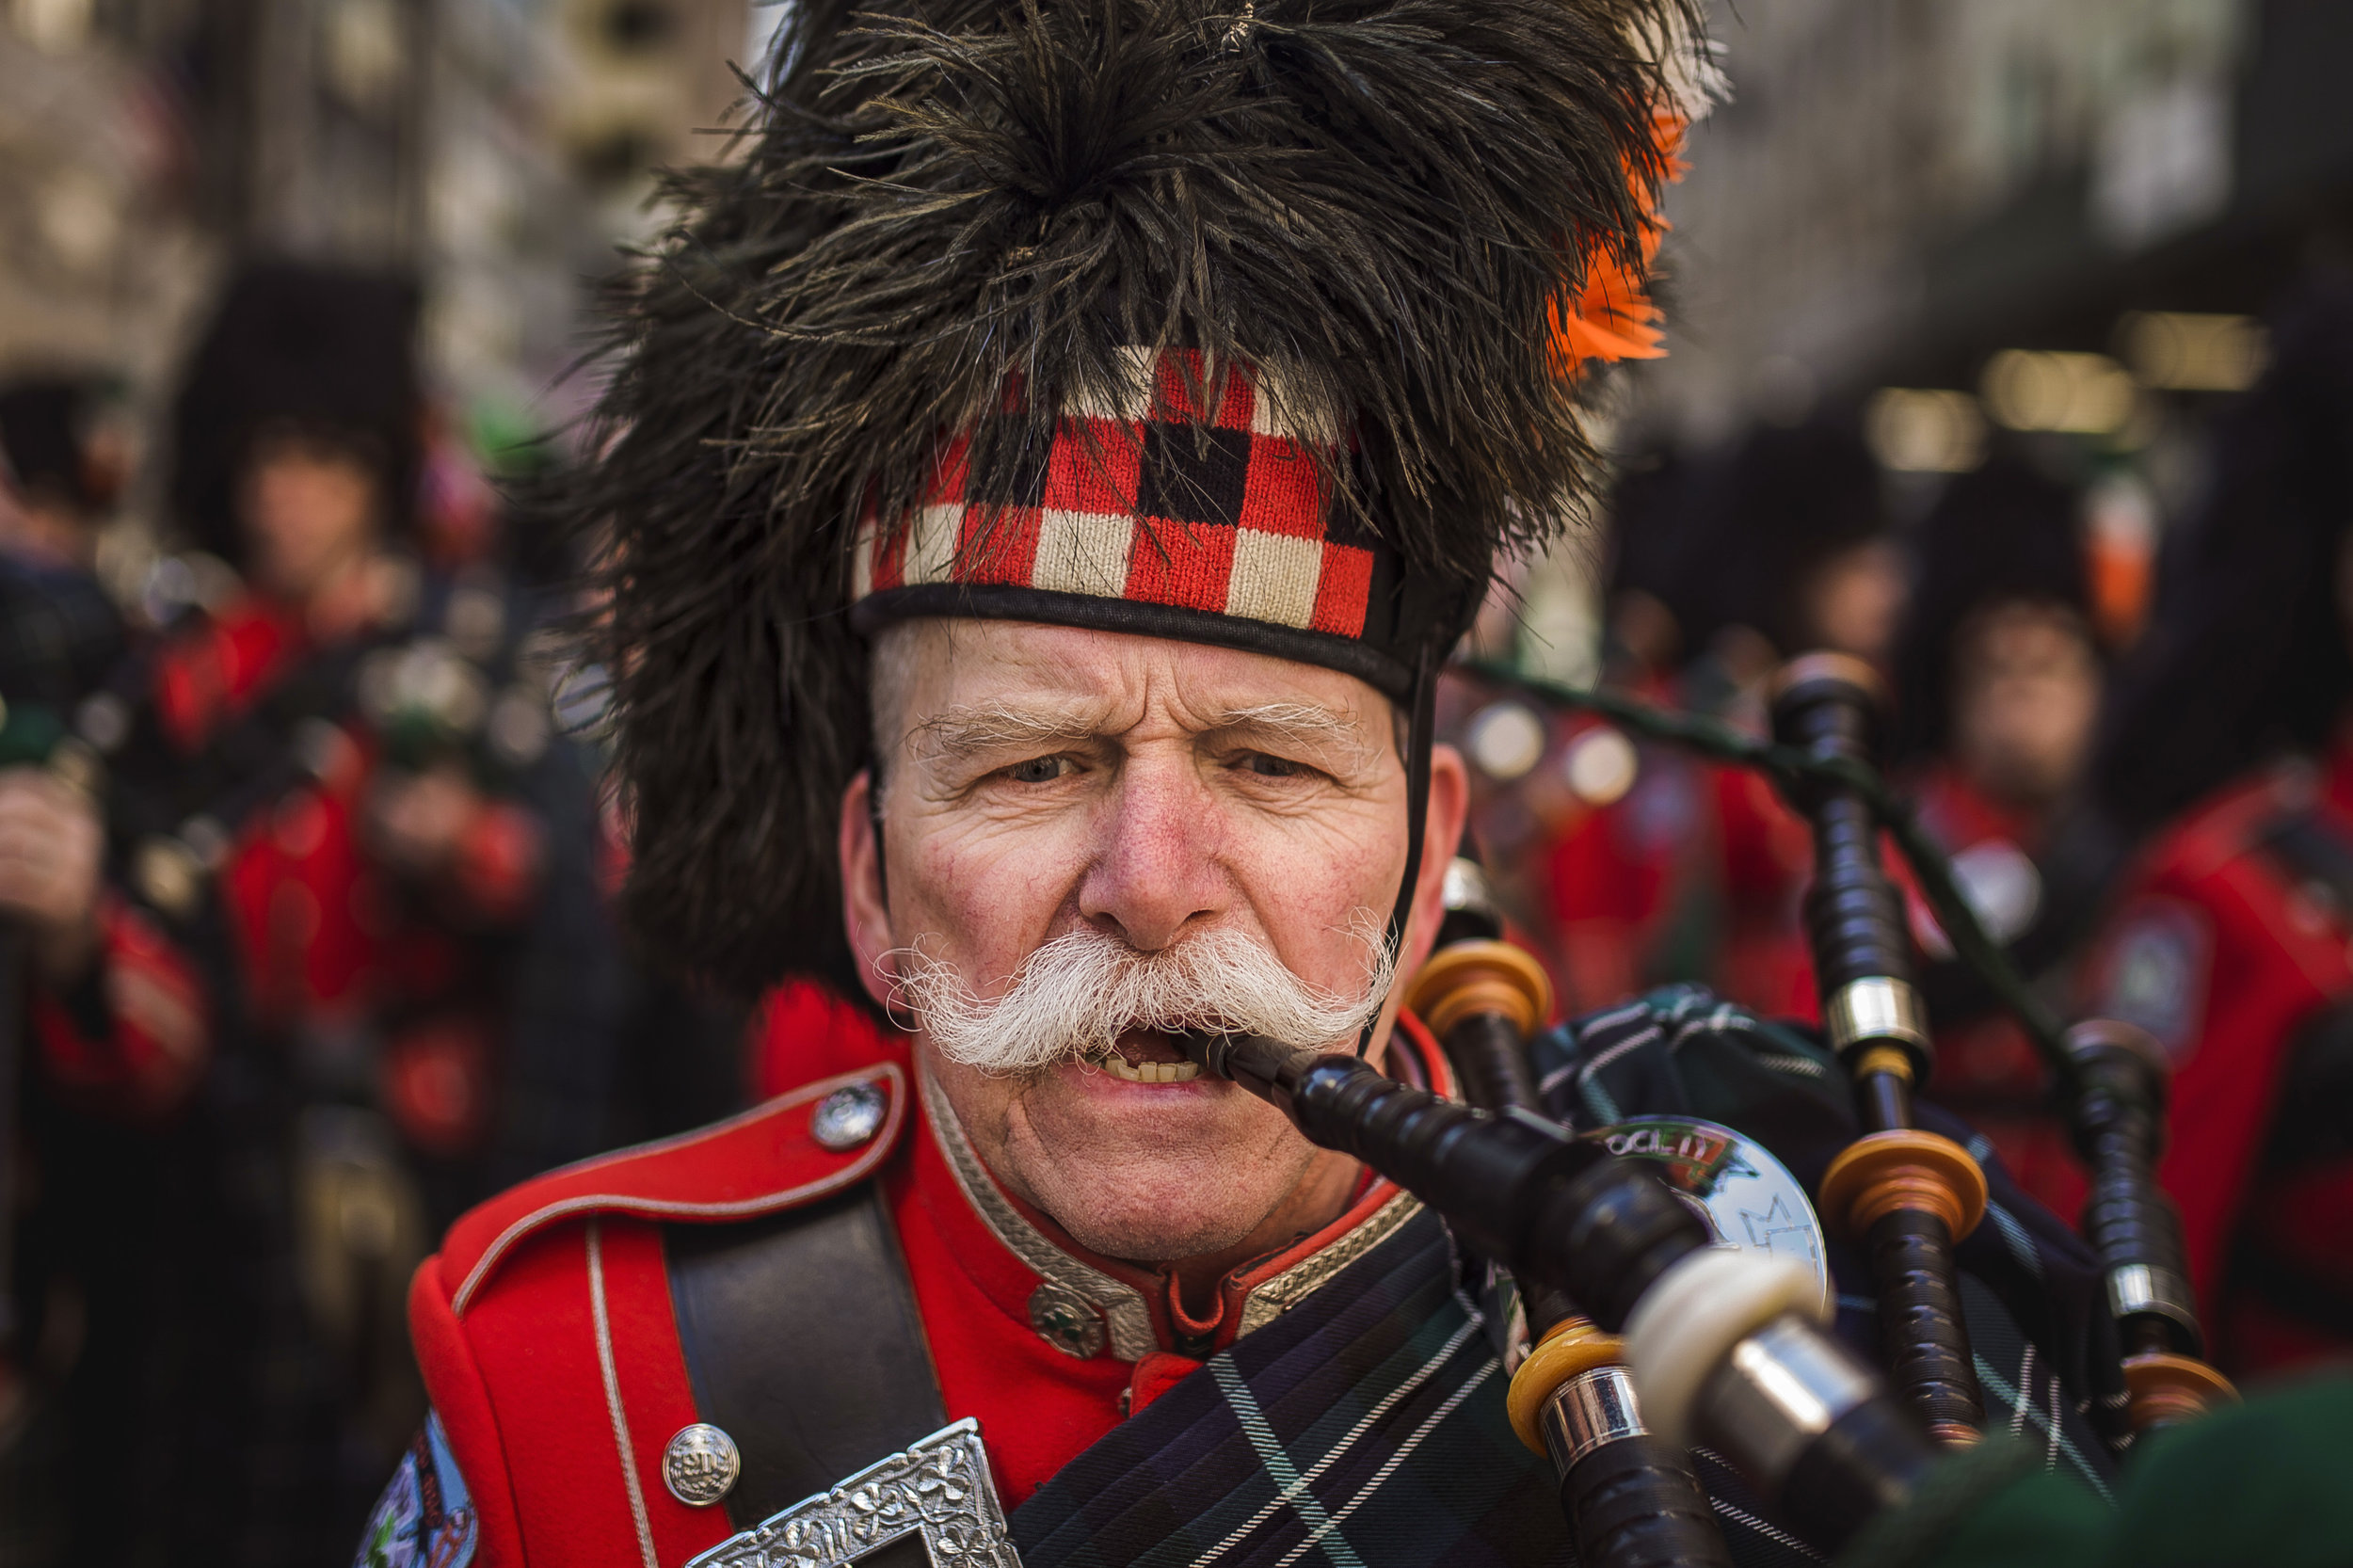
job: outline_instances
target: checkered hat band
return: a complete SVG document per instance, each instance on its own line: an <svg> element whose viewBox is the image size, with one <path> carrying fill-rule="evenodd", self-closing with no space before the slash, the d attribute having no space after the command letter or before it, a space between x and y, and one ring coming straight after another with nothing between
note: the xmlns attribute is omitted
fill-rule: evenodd
<svg viewBox="0 0 2353 1568"><path fill-rule="evenodd" d="M1229 369L1209 408L1196 355L1172 351L1135 359L1120 397L1066 411L1045 457L991 485L975 478L968 436L946 444L920 504L894 529L871 519L857 542L856 597L896 599L905 590L949 586L1020 590L1033 605L1096 600L1182 610L1274 628L1351 639L1365 639L1385 547L1336 504L1330 474L1347 456L1337 421L1304 421L1258 375Z"/></svg>

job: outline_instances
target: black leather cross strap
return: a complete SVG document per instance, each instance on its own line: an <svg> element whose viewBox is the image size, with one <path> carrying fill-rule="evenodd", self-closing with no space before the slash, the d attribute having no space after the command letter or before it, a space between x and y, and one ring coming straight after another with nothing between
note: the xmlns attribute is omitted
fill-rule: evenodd
<svg viewBox="0 0 2353 1568"><path fill-rule="evenodd" d="M736 1528L747 1528L946 1426L947 1420L904 1259L875 1183L871 1181L823 1204L740 1224L665 1226L667 1278L698 1416L732 1437L742 1456L742 1473L724 1503Z"/></svg>

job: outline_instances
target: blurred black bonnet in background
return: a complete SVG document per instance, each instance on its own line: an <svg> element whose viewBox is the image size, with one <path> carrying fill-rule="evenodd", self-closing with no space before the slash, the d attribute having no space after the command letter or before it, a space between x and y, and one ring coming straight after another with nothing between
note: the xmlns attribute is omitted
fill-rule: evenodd
<svg viewBox="0 0 2353 1568"><path fill-rule="evenodd" d="M277 430L348 450L376 468L383 483L387 528L396 532L407 526L419 460L420 389L412 344L420 299L415 284L404 278L284 262L251 263L231 282L193 358L173 408L170 498L177 520L194 544L235 564L243 555L235 514L237 486L256 438Z"/></svg>
<svg viewBox="0 0 2353 1568"><path fill-rule="evenodd" d="M2103 723L2092 781L2100 804L2120 830L2137 837L2270 753L2326 745L2353 686L2339 562L2353 508L2353 275L2334 272L2308 279L2273 315L2271 363L2256 385L2217 419L2204 494L2166 551L2151 633L2123 670Z"/></svg>
<svg viewBox="0 0 2353 1568"><path fill-rule="evenodd" d="M1951 706L1952 659L1955 640L1973 615L2001 602L2057 605L2089 616L2089 577L2075 492L2016 453L2000 452L1976 471L1956 477L1932 506L1918 536L1913 595L1895 659L1898 701L1891 760L1902 762L1929 755L1946 744Z"/></svg>

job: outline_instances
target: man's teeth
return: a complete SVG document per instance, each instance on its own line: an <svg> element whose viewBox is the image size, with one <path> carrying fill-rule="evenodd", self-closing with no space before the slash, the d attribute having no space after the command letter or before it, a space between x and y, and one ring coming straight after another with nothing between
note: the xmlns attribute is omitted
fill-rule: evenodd
<svg viewBox="0 0 2353 1568"><path fill-rule="evenodd" d="M1179 1083L1193 1080L1198 1076L1199 1066L1192 1062L1130 1064L1124 1056L1114 1050L1104 1063L1112 1074L1122 1080L1140 1083Z"/></svg>

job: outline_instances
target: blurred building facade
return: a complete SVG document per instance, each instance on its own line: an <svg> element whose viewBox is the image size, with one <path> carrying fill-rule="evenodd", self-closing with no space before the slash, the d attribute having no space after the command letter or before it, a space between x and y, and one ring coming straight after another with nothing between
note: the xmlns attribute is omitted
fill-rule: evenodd
<svg viewBox="0 0 2353 1568"><path fill-rule="evenodd" d="M1777 0L1717 11L1734 98L1692 135L1690 177L1669 198L1673 357L1640 378L1644 425L1684 445L1712 444L1754 419L1789 420L1818 402L1861 402L1879 388L1953 392L1964 400L1886 407L1928 426L1894 467L1965 467L1969 421L2116 438L2133 422L2124 382L2098 380L2120 365L2146 389L2224 392L2251 376L2247 338L2231 322L2259 311L2313 246L2329 243L2353 197L2353 121L2339 107L2345 65L2353 59L2353 8L2332 0ZM2005 350L2102 356L2109 362L2000 360ZM2080 381L2088 403L2073 411L2030 406L2059 401Z"/></svg>
<svg viewBox="0 0 2353 1568"><path fill-rule="evenodd" d="M696 129L721 125L740 88L728 66L747 50L747 0L0 0L0 372L57 365L120 376L136 414L152 409L211 292L232 258L262 253L412 271L426 286L425 356L442 404L463 416L544 426L567 411L546 390L579 349L584 282L615 265L614 245L648 229L652 167L717 152Z"/></svg>

